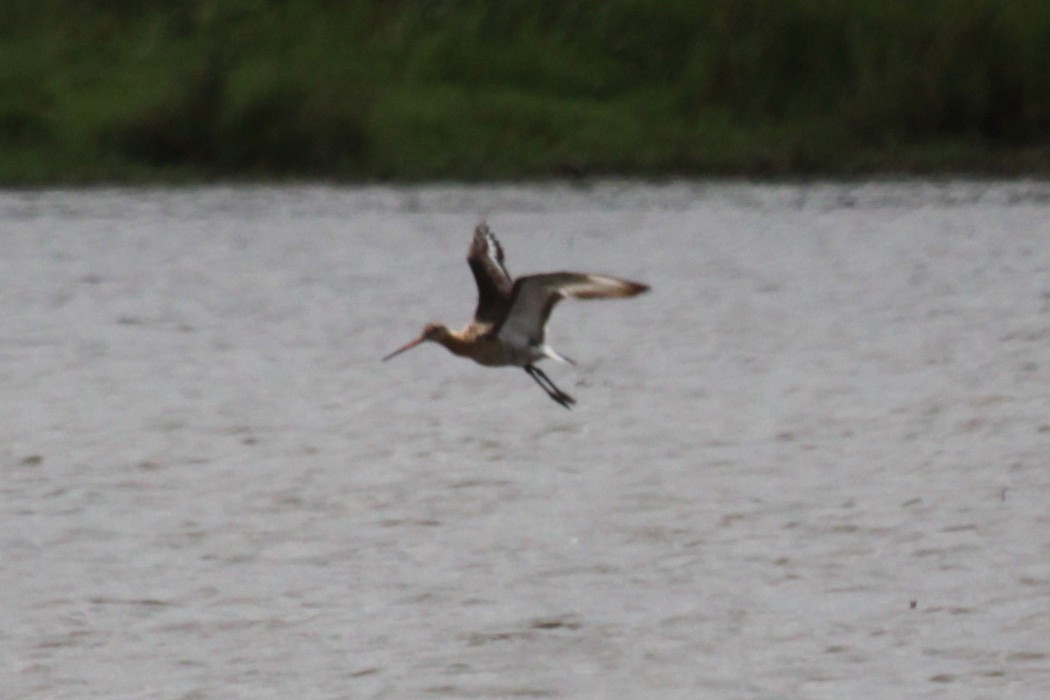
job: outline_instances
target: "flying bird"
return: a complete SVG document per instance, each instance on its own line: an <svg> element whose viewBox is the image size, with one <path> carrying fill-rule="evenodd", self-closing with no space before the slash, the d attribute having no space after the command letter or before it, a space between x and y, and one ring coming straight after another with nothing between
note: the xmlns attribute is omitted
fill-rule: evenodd
<svg viewBox="0 0 1050 700"><path fill-rule="evenodd" d="M509 366L522 367L555 402L568 409L577 401L558 387L535 363L546 358L572 364L576 362L555 352L545 341L545 328L554 306L563 298L590 299L633 297L649 289L648 285L605 275L571 272L558 272L527 275L512 280L505 266L502 247L487 225L484 221L475 228L467 259L478 287L478 300L473 320L457 332L440 323L427 324L421 335L382 359L386 361L426 341L439 343L454 354L472 359L479 364L490 367Z"/></svg>

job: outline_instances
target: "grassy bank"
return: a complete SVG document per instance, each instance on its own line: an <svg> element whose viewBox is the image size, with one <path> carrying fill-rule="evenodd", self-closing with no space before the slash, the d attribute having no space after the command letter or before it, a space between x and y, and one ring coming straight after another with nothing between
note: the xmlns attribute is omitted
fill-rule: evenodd
<svg viewBox="0 0 1050 700"><path fill-rule="evenodd" d="M420 180L430 178L517 178L585 174L788 175L893 172L1050 173L1050 4L1042 0L511 0L358 0L10 0L0 5L0 183L305 178Z"/></svg>

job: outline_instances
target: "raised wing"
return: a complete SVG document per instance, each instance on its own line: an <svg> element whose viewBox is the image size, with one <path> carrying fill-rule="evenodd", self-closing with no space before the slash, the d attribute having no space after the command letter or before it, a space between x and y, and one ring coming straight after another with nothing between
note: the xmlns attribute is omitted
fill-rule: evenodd
<svg viewBox="0 0 1050 700"><path fill-rule="evenodd" d="M545 326L554 307L561 299L569 297L580 299L622 298L634 296L649 289L648 285L604 275L568 272L558 272L523 276L514 282L510 298L510 307L505 319L493 332L504 341L516 346L544 344Z"/></svg>
<svg viewBox="0 0 1050 700"><path fill-rule="evenodd" d="M476 227L467 258L478 288L478 302L474 317L476 322L488 324L497 324L504 315L509 304L512 290L512 280L503 264L504 256L501 246L485 222L481 222Z"/></svg>

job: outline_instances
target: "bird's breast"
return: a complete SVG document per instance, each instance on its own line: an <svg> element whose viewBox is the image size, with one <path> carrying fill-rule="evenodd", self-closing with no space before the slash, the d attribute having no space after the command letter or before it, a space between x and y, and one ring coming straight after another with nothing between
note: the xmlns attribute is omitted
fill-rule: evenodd
<svg viewBox="0 0 1050 700"><path fill-rule="evenodd" d="M524 366L541 358L545 355L537 346L526 343L515 343L496 335L481 332L472 328L460 333L451 334L440 342L455 355L469 358L482 365L491 367L508 366Z"/></svg>
<svg viewBox="0 0 1050 700"><path fill-rule="evenodd" d="M489 336L480 338L477 343L477 349L473 359L481 365L493 367L522 364L514 348L502 342L497 338Z"/></svg>

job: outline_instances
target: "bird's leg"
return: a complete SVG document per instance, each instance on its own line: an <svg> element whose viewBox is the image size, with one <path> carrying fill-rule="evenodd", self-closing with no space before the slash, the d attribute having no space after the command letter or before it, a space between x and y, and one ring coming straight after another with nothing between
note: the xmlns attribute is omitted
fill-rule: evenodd
<svg viewBox="0 0 1050 700"><path fill-rule="evenodd" d="M525 367L527 372L547 394L553 400L568 409L574 401L572 397L559 390L544 373L532 366Z"/></svg>
<svg viewBox="0 0 1050 700"><path fill-rule="evenodd" d="M556 386L543 371L538 369L536 370L550 386L553 391L551 397L561 405L568 409L570 409L572 405L576 403L576 400L570 395L566 393Z"/></svg>
<svg viewBox="0 0 1050 700"><path fill-rule="evenodd" d="M541 371L533 366L526 367L527 372L547 394L556 401L559 401L557 388L553 386L548 377L544 376L541 377Z"/></svg>
<svg viewBox="0 0 1050 700"><path fill-rule="evenodd" d="M542 370L530 364L524 367L525 371L543 388L550 398L567 409L570 409L572 404L576 402L574 398L558 388Z"/></svg>
<svg viewBox="0 0 1050 700"><path fill-rule="evenodd" d="M548 385L543 382L536 373L536 368L531 365L526 365L524 368L527 374L535 380L536 382L545 392L549 396L556 401L559 401L552 392Z"/></svg>

